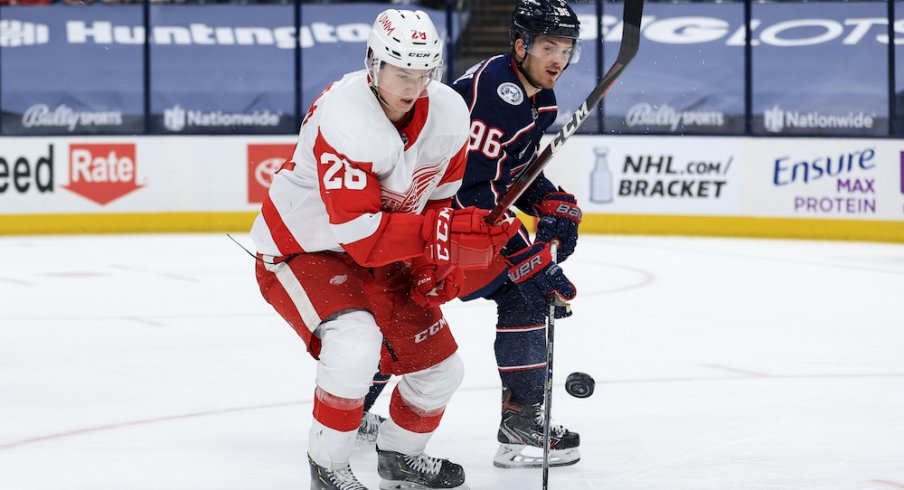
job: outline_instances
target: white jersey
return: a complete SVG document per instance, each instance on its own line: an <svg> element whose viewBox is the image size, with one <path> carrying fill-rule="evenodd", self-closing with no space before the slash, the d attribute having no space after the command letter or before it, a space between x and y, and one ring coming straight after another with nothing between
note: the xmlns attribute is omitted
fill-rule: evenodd
<svg viewBox="0 0 904 490"><path fill-rule="evenodd" d="M422 254L425 241L420 231L424 220L420 215L428 205L446 206L460 187L465 163L469 125L468 109L459 95L441 82L428 85L428 96L416 100L412 120L404 129L398 130L386 116L368 84L366 70L348 74L330 86L314 101L303 122L293 157L274 175L268 196L250 232L258 253L275 256L307 252L329 251L348 252L360 264L371 267Z"/></svg>

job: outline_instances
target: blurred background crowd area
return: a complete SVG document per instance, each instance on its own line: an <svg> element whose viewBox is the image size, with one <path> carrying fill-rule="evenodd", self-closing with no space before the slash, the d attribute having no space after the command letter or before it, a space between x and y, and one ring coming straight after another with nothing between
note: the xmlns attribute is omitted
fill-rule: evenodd
<svg viewBox="0 0 904 490"><path fill-rule="evenodd" d="M141 4L146 0L0 0L0 5L36 6L56 4L64 4L77 6L97 3L104 4ZM292 4L295 0L149 0L153 4ZM447 6L446 0L371 0L366 3L382 3L413 7L442 8ZM816 3L820 2L845 3L873 2L877 0L755 0L755 3ZM651 0L657 3L735 3L742 0ZM326 4L359 3L362 0L301 0L301 3L310 4ZM593 3L593 0L577 0L568 3ZM453 6L461 7L463 0L452 1ZM481 2L466 2L479 4Z"/></svg>
<svg viewBox="0 0 904 490"><path fill-rule="evenodd" d="M77 6L96 3L107 4L142 4L145 0L0 0L0 5L21 6L38 6L56 4L63 4ZM155 4L165 3L170 4L250 4L292 4L295 0L150 0ZM446 4L445 0L424 0L420 1L406 0L372 0L367 3L383 3L404 6L422 6L432 8L444 7ZM353 0L321 0L313 1L305 0L301 3L335 4L342 3L358 3Z"/></svg>
<svg viewBox="0 0 904 490"><path fill-rule="evenodd" d="M514 0L0 0L0 136L102 134L295 134L309 104L334 80L363 66L365 45L374 17L386 7L425 9L446 41L444 82L452 82L481 60L510 51L510 23ZM646 0L640 52L612 91L577 132L588 134L904 137L904 0ZM558 130L617 57L622 35L622 0L570 0L581 22L581 57L564 72L555 89L560 113L550 130Z"/></svg>

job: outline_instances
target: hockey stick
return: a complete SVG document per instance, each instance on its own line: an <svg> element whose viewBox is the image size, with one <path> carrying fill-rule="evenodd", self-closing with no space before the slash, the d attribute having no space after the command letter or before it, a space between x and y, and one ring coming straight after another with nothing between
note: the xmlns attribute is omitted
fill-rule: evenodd
<svg viewBox="0 0 904 490"><path fill-rule="evenodd" d="M544 446L542 467L543 471L542 480L542 486L543 490L548 490L549 462L549 457L551 438L550 431L553 376L554 330L556 301L554 296L549 300L549 309L547 323L547 354L546 379L544 401ZM557 262L557 243L554 239L549 248L553 264Z"/></svg>
<svg viewBox="0 0 904 490"><path fill-rule="evenodd" d="M615 62L590 94L533 162L527 166L510 186L507 192L489 214L485 220L489 223L498 224L506 212L536 179L552 157L583 123L588 117L591 111L608 92L638 51L640 39L640 29L644 0L625 0L623 18L623 32L620 49Z"/></svg>

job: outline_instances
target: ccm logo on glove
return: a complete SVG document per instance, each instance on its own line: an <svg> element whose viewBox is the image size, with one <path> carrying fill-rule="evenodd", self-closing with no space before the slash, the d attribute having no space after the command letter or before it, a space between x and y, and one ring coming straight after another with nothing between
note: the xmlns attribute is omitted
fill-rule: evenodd
<svg viewBox="0 0 904 490"><path fill-rule="evenodd" d="M435 242L435 250L433 256L436 263L450 261L451 257L448 245L449 245L451 210L450 208L443 208L438 214L436 219Z"/></svg>

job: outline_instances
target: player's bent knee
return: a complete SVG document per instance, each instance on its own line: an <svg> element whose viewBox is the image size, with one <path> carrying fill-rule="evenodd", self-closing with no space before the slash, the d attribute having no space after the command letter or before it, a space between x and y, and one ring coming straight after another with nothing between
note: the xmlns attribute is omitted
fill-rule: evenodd
<svg viewBox="0 0 904 490"><path fill-rule="evenodd" d="M461 384L464 376L464 364L457 352L453 354L443 361L427 369L404 375L398 386L399 391L403 399L408 403L421 409L430 410L443 407L448 403L452 396Z"/></svg>
<svg viewBox="0 0 904 490"><path fill-rule="evenodd" d="M357 310L342 313L335 318L324 323L317 329L323 343L317 368L317 385L327 392L340 397L354 399L362 398L367 394L379 365L383 337L372 315L368 311Z"/></svg>

